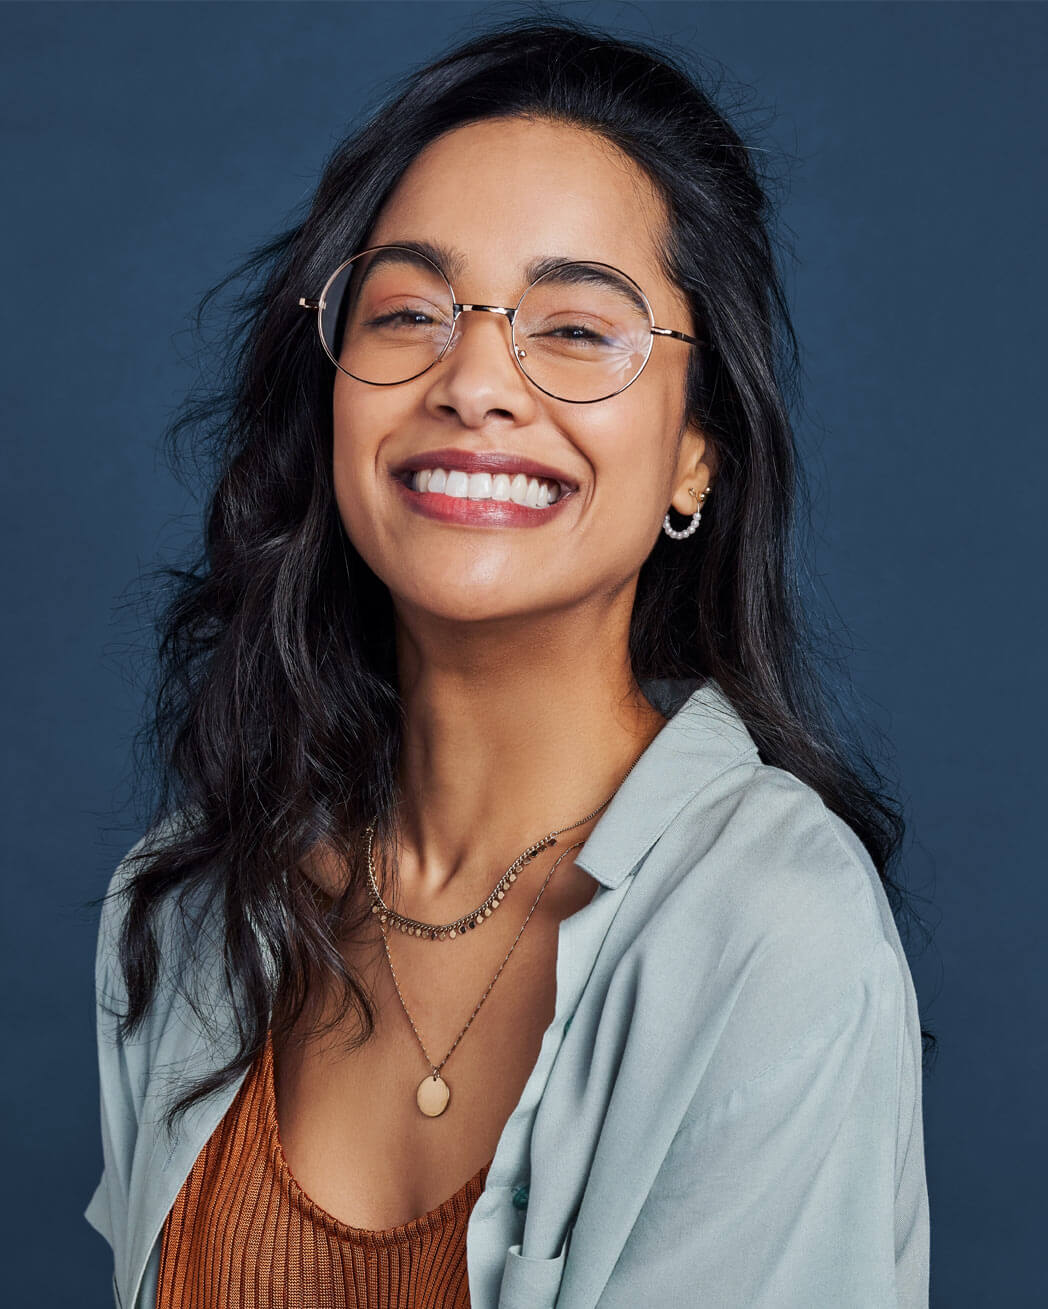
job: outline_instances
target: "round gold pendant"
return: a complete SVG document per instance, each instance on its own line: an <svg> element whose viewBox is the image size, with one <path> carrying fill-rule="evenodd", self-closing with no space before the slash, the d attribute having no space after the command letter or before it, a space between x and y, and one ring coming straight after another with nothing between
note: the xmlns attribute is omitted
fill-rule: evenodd
<svg viewBox="0 0 1048 1309"><path fill-rule="evenodd" d="M443 1113L446 1108L450 1098L450 1089L445 1081L439 1075L435 1076L431 1074L424 1078L418 1087L416 1097L419 1108L424 1115L431 1117L436 1117Z"/></svg>

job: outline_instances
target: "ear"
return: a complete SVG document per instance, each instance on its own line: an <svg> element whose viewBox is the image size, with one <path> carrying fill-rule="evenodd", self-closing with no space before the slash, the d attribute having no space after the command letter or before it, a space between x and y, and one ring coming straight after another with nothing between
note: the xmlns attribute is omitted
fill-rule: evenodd
<svg viewBox="0 0 1048 1309"><path fill-rule="evenodd" d="M682 515L691 518L697 507L696 497L700 497L711 488L717 469L717 461L715 449L704 432L696 424L688 424L681 437L671 505ZM693 490L695 495L689 493Z"/></svg>

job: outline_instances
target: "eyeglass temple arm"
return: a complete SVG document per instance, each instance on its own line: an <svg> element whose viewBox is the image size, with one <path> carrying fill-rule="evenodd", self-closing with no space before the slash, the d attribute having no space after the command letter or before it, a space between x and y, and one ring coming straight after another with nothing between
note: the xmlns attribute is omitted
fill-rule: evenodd
<svg viewBox="0 0 1048 1309"><path fill-rule="evenodd" d="M706 344L705 340L675 330L657 327L652 327L650 331L654 334L675 338L694 345Z"/></svg>
<svg viewBox="0 0 1048 1309"><path fill-rule="evenodd" d="M319 299L300 297L298 302L301 307L312 310L319 310L321 306Z"/></svg>

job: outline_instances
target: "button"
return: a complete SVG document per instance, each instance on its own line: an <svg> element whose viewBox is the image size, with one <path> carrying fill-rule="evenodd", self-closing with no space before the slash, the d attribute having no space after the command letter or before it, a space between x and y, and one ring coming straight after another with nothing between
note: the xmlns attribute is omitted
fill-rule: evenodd
<svg viewBox="0 0 1048 1309"><path fill-rule="evenodd" d="M567 1018L565 1024L564 1022L563 1032L566 1033L570 1027L573 1018L573 1014Z"/></svg>
<svg viewBox="0 0 1048 1309"><path fill-rule="evenodd" d="M515 1208L520 1209L527 1209L529 1189L527 1185L517 1186L513 1193L512 1201Z"/></svg>

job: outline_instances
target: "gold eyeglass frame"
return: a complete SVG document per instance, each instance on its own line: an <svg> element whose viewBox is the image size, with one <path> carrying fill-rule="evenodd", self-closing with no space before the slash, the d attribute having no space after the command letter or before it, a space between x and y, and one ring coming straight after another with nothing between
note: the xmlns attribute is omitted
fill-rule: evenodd
<svg viewBox="0 0 1048 1309"><path fill-rule="evenodd" d="M601 261L581 260L566 260L546 270L525 289L515 307L458 303L451 284L441 268L420 251L393 243L386 243L364 249L342 262L328 278L318 298L299 297L299 307L317 311L316 320L319 339L326 355L343 374L369 385L380 386L400 385L421 376L443 358L454 337L460 315L466 311L488 312L505 316L509 321L511 332L511 355L526 380L545 394L566 403L581 404L596 403L619 395L641 376L651 355L654 338L658 336L673 338L692 345L708 345L707 341L676 330L655 325L650 302L636 281L617 267ZM515 319L523 300L536 284L559 269L576 263L609 269L630 283L641 299L647 312L650 332L647 353L635 375L618 390L592 400L568 400L545 389L532 379L520 361L527 353L518 346L515 339ZM373 382L351 373L334 356L328 346L321 324L322 311L326 307L328 291L348 264L364 255L382 249L402 249L430 264L449 288L453 309L453 317L448 339L438 355L426 367L410 377L394 382Z"/></svg>

